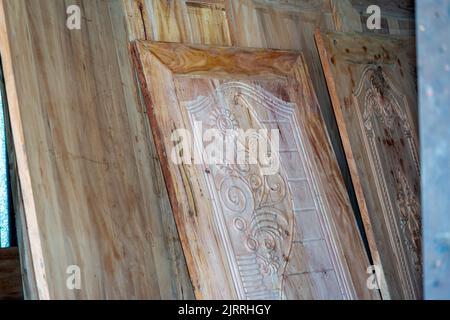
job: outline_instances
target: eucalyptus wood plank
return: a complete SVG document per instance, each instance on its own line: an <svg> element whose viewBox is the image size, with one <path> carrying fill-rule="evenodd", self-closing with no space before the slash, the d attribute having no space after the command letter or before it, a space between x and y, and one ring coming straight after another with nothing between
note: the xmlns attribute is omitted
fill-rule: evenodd
<svg viewBox="0 0 450 320"><path fill-rule="evenodd" d="M409 37L379 36L372 36L353 33L323 33L316 31L316 39L327 81L328 86L351 174L374 262L381 268L381 288L383 297L395 299L418 299L422 297L422 270L420 198L420 177L417 98L414 39Z"/></svg>

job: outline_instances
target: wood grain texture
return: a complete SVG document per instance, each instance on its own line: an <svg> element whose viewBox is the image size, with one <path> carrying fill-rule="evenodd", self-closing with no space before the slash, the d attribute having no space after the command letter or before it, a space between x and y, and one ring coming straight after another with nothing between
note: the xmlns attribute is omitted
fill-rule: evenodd
<svg viewBox="0 0 450 320"><path fill-rule="evenodd" d="M382 10L383 14L394 18L409 19L413 19L415 8L415 2L412 0L399 0L395 1L383 0L350 0L351 4L357 11L361 12L365 10L369 5L378 5Z"/></svg>
<svg viewBox="0 0 450 320"><path fill-rule="evenodd" d="M15 300L23 298L22 289L21 272L19 260L19 254L17 248L10 248L6 249L0 249L0 300Z"/></svg>
<svg viewBox="0 0 450 320"><path fill-rule="evenodd" d="M395 299L418 299L422 297L421 234L418 138L418 130L415 63L415 47L413 38L400 38L377 36L364 36L360 34L323 33L317 31L316 38L340 131L374 262L382 267L384 274L381 288L383 297Z"/></svg>
<svg viewBox="0 0 450 320"><path fill-rule="evenodd" d="M127 45L128 39L123 1L74 1L80 6L83 17L81 30L66 29L66 3L62 1L14 1L1 1L1 49L11 122L23 200L25 222L22 230L28 236L33 267L33 274L38 290L37 298L78 299L177 299L194 297L162 178L155 168L159 165L151 151L147 119L138 94ZM81 272L81 290L68 290L66 286L66 268L71 265L79 265Z"/></svg>
<svg viewBox="0 0 450 320"><path fill-rule="evenodd" d="M33 261L33 272L36 285L39 291L37 294L44 298L48 298L48 289L42 256L42 251L37 221L35 204L31 182L30 171L28 160L29 156L24 149L24 139L23 126L20 120L20 112L18 108L18 94L14 82L14 70L12 66L11 47L7 33L6 16L7 13L2 3L0 7L0 27L2 31L0 37L0 41L2 45L1 51L3 68L3 73L8 101L9 116L13 119L18 119L10 124L14 133L14 143L17 147L16 151L17 163L19 169L19 177L24 191L22 196L23 202L27 209L28 214L26 220L22 222L26 224L27 233L30 238L37 238L32 244L30 241L30 254ZM37 96L36 91L33 92Z"/></svg>
<svg viewBox="0 0 450 320"><path fill-rule="evenodd" d="M366 270L368 262L336 161L333 155L303 57L298 53L269 50L197 47L173 44L136 41L133 52L148 113L178 228L197 298L209 299L258 297L265 298L311 299L315 298L364 299L377 298L377 293L366 288ZM242 234L235 230L225 214L225 225L219 221L225 212L233 213L220 196L222 189L214 186L221 180L221 170L216 166L206 166L183 163L178 165L171 161L174 143L171 135L177 128L186 128L195 135L192 121L198 117L208 122L217 110L216 98L231 122L244 129L271 124L285 125L282 119L262 105L269 103L282 104L296 120L290 123L291 129L285 128L282 160L285 176L281 175L280 188L287 192L272 210L280 210L286 218L284 236L279 236L275 251L280 260L288 263L278 265L276 275L272 275L272 287L268 286L263 275L262 280L266 285L251 293L247 289L249 279L238 267L247 253L245 244L249 239L236 241ZM317 234L291 234L303 226L308 230L316 228ZM256 118L250 117L252 113L245 101L250 101ZM257 267L256 262L247 261L246 268ZM233 96L233 100L220 100L222 96ZM254 200L245 199L258 202L258 192L254 191ZM239 222L236 228L245 225ZM239 187L231 183L231 188ZM303 147L297 150L300 142Z"/></svg>

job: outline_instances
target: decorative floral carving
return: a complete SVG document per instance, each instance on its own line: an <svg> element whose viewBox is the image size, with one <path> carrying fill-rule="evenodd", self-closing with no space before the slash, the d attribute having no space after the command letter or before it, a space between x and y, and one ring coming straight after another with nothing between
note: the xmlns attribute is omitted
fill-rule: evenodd
<svg viewBox="0 0 450 320"><path fill-rule="evenodd" d="M222 236L232 272L240 297L256 299L281 299L283 276L292 243L293 215L293 205L286 179L282 170L276 175L262 175L262 163L249 161L248 146L241 146L246 150L246 162L238 164L218 164L209 167L207 178L209 188L217 203L214 213L218 230ZM252 116L252 126L263 127L256 116L257 112L253 109L256 105L281 113L280 117L285 116L292 106L262 89L239 82L220 85L211 96L198 98L187 104L192 122L207 118L210 123L203 123L204 128L215 128L225 135L229 129L240 129L237 112L244 112ZM265 139L258 135L257 139Z"/></svg>
<svg viewBox="0 0 450 320"><path fill-rule="evenodd" d="M403 126L404 133L408 136L410 135L410 126L405 114L394 95L390 84L386 79L381 67L378 66L371 71L368 78L370 84L366 92L365 99L365 108L363 116L365 127L369 134L373 134L373 130L372 117L376 116L384 125L389 130L393 130L395 118L399 117Z"/></svg>

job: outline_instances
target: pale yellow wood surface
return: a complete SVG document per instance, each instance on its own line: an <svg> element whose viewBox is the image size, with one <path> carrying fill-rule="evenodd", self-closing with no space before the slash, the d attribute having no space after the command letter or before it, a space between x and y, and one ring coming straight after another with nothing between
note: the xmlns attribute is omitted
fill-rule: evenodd
<svg viewBox="0 0 450 320"><path fill-rule="evenodd" d="M16 152L25 216L23 231L27 233L38 291L38 298L79 299L156 299L161 298L178 299L194 297L162 179L155 168L159 165L151 151L146 116L141 106L130 61L124 5L122 1L76 1L82 12L81 30L66 29L66 8L69 2L48 0L30 1L2 1L0 8L1 51L15 148ZM66 268L71 265L79 265L81 273L81 290L69 290L66 286Z"/></svg>

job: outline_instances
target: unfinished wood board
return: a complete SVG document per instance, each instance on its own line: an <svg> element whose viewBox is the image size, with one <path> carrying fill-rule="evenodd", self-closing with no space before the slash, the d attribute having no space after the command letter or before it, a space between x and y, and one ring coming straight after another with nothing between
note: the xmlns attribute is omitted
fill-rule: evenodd
<svg viewBox="0 0 450 320"><path fill-rule="evenodd" d="M33 269L33 263L30 250L30 243L28 238L28 234L26 230L25 217L23 200L18 172L16 155L12 133L7 101L5 86L2 75L0 83L1 96L3 100L3 109L5 121L6 138L8 161L10 187L11 191L11 203L16 225L18 250L20 257L20 265L23 289L23 299L37 299L38 295Z"/></svg>
<svg viewBox="0 0 450 320"><path fill-rule="evenodd" d="M193 298L193 292L162 176L157 169L159 165L151 151L147 117L141 105L129 54L124 6L121 0L102 1L96 0L74 1L80 6L82 17L81 30L66 29L67 3L63 1L43 0L38 1L6 0L0 3L0 46L19 177L24 209L19 211L24 253L30 252L29 261L22 261L37 289L37 299L174 299ZM66 285L68 267L74 265L80 267L81 285L80 290L71 290Z"/></svg>
<svg viewBox="0 0 450 320"><path fill-rule="evenodd" d="M395 299L417 299L422 297L422 272L420 198L420 183L418 144L417 98L415 62L415 46L413 38L401 38L377 36L364 36L360 34L324 33L317 31L316 38L346 155L374 261L381 266L384 273L381 290L384 297Z"/></svg>
<svg viewBox="0 0 450 320"><path fill-rule="evenodd" d="M280 298L295 299L366 299L377 298L377 292L368 290L366 283L368 262L336 161L331 149L308 73L302 55L296 52L186 46L177 44L136 41L133 52L156 144L162 164L167 187L197 298L214 299ZM280 134L280 156L273 161L279 161L281 167L275 172L265 174L267 168L260 161L238 165L234 160L222 164L190 163L189 146L176 147L182 137L176 135L177 129L185 129L190 134L185 137L207 148L203 135L210 129L216 129L220 138L226 136L229 130L278 129ZM178 164L174 160L181 156L185 160ZM269 136L266 141L273 142Z"/></svg>
<svg viewBox="0 0 450 320"><path fill-rule="evenodd" d="M19 254L17 248L8 248L6 249L0 249L0 300L20 299L23 297L22 292L22 286L20 266L19 259Z"/></svg>

